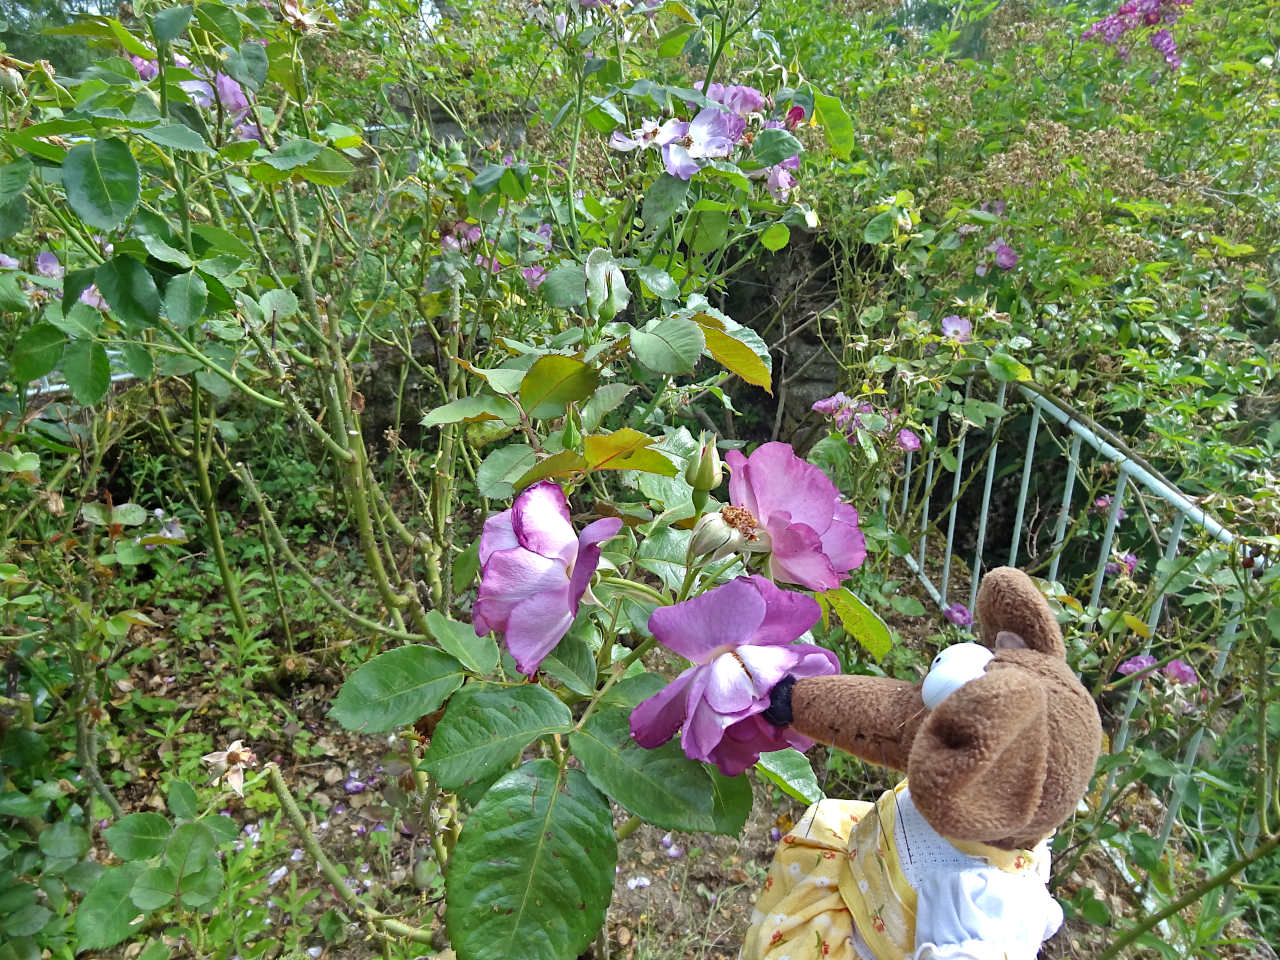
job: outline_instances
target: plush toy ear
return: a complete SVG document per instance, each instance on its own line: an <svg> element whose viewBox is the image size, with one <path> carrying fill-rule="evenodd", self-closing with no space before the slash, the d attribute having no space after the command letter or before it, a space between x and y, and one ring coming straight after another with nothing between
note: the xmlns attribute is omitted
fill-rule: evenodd
<svg viewBox="0 0 1280 960"><path fill-rule="evenodd" d="M995 669L972 681L945 699L923 722L912 744L907 775L914 804L930 825L947 839L1016 846L1007 842L1023 836L1041 804L1049 750L1046 693L1040 680L1019 669Z"/></svg>
<svg viewBox="0 0 1280 960"><path fill-rule="evenodd" d="M1060 628L1047 602L1030 577L1016 568L1000 567L990 571L983 577L977 600L977 611L983 636L993 649L1029 649L1065 660L1065 647Z"/></svg>

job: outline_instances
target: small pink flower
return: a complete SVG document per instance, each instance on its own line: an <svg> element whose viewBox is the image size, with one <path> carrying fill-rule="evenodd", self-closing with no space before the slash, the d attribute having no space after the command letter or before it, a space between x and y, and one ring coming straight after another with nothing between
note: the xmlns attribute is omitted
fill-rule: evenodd
<svg viewBox="0 0 1280 960"><path fill-rule="evenodd" d="M806 113L803 107L797 105L792 107L787 111L785 123L788 130L794 130L799 124L805 120Z"/></svg>
<svg viewBox="0 0 1280 960"><path fill-rule="evenodd" d="M1174 659L1165 666L1162 671L1169 679L1178 684L1192 685L1198 683L1198 676L1194 668L1181 659Z"/></svg>
<svg viewBox="0 0 1280 960"><path fill-rule="evenodd" d="M471 618L478 636L494 631L503 635L520 671L531 675L567 632L600 559L600 544L618 533L623 521L613 517L597 520L575 536L565 495L555 482L542 481L525 489L515 500L512 508L487 519L479 543L481 582Z"/></svg>
<svg viewBox="0 0 1280 960"><path fill-rule="evenodd" d="M941 323L941 330L944 337L961 343L970 341L973 326L969 320L958 315L949 315L942 318Z"/></svg>
<svg viewBox="0 0 1280 960"><path fill-rule="evenodd" d="M1138 674L1143 677L1149 674L1158 661L1153 655L1145 654L1133 657L1118 666L1117 670L1120 674L1127 675Z"/></svg>
<svg viewBox="0 0 1280 960"><path fill-rule="evenodd" d="M252 751L244 748L240 740L235 740L225 751L219 751L203 756L202 761L212 766L220 779L238 795L243 796L244 767L253 765L256 759Z"/></svg>
<svg viewBox="0 0 1280 960"><path fill-rule="evenodd" d="M921 441L917 434L907 428L899 429L896 439L899 445L904 451L911 452L917 452L921 447Z"/></svg>
<svg viewBox="0 0 1280 960"><path fill-rule="evenodd" d="M957 626L963 628L968 628L972 626L973 622L973 618L971 613L965 605L958 602L948 606L944 612L944 616L948 621Z"/></svg>
<svg viewBox="0 0 1280 960"><path fill-rule="evenodd" d="M526 282L531 289L536 290L545 279L548 272L547 268L540 266L534 265L522 268L521 273Z"/></svg>
<svg viewBox="0 0 1280 960"><path fill-rule="evenodd" d="M50 251L44 251L37 255L35 262L36 272L43 276L56 279L64 275L65 269L61 264L58 257Z"/></svg>

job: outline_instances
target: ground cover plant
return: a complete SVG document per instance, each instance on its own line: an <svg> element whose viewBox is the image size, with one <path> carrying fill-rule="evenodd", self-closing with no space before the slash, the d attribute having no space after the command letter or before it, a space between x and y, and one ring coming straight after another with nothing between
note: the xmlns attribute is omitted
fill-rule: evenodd
<svg viewBox="0 0 1280 960"><path fill-rule="evenodd" d="M821 794L867 796L883 775L765 726L768 677L852 670L918 679L939 645L968 635L967 604L933 605L907 564L923 531L941 540L952 504L976 517L985 462L1029 423L1019 387L1069 407L1131 462L1170 480L1225 526L1226 546L1086 453L1064 536L1054 539L1064 443L1046 432L996 480L991 523L1016 541L1065 623L1071 662L1101 704L1109 745L1081 814L1057 836L1054 887L1070 918L1049 956L1261 956L1280 936L1277 556L1277 118L1280 20L1266 0L1131 0L1122 4L797 2L268 3L154 1L73 11L7 6L0 95L0 958L356 956L735 956L773 829ZM961 524L965 584L1006 557ZM1036 518L1015 506L1019 476Z"/></svg>

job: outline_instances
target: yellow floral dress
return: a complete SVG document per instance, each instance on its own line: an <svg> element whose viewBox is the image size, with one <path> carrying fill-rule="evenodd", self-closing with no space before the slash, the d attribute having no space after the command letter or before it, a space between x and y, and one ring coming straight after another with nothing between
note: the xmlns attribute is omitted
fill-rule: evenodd
<svg viewBox="0 0 1280 960"><path fill-rule="evenodd" d="M1047 842L1030 851L1006 851L980 844L951 844L932 830L914 808L905 781L874 802L825 799L811 807L780 844L757 905L740 955L743 960L1033 960L1041 943L1061 925L1062 912L1047 890L1048 866Z"/></svg>

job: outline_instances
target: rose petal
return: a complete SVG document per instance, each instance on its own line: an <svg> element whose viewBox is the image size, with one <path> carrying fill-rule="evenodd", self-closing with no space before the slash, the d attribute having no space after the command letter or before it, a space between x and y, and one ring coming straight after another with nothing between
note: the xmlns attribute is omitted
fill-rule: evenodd
<svg viewBox="0 0 1280 960"><path fill-rule="evenodd" d="M765 601L749 579L738 578L708 592L676 605L657 608L650 617L648 627L660 643L694 663L708 663L718 648L736 646L750 639L765 618Z"/></svg>
<svg viewBox="0 0 1280 960"><path fill-rule="evenodd" d="M488 518L484 524L479 544L479 561L482 568L493 554L498 551L513 549L519 546L512 522L512 510L509 509Z"/></svg>
<svg viewBox="0 0 1280 960"><path fill-rule="evenodd" d="M512 509L514 532L521 546L545 557L561 559L567 567L576 553L577 540L572 527L568 505L563 492L558 484L548 480L534 484L524 490L514 501Z"/></svg>
<svg viewBox="0 0 1280 960"><path fill-rule="evenodd" d="M787 510L793 523L804 523L820 535L830 526L839 498L838 491L822 471L797 457L789 443L771 442L758 447L746 461L745 478L751 489L757 509L752 511L764 526L775 511Z"/></svg>
<svg viewBox="0 0 1280 960"><path fill-rule="evenodd" d="M721 654L708 668L709 677L704 696L706 701L716 712L721 714L736 713L754 706L758 696L753 676L746 668L738 653L746 648L740 647L737 652Z"/></svg>
<svg viewBox="0 0 1280 960"><path fill-rule="evenodd" d="M816 624L821 615L821 608L813 598L794 591L781 589L765 577L756 575L749 578L767 607L764 619L751 638L751 643L756 645L789 644Z"/></svg>
<svg viewBox="0 0 1280 960"><path fill-rule="evenodd" d="M519 603L512 609L505 633L507 646L522 673L528 675L534 673L542 661L565 635L573 621L567 587L557 591L541 592Z"/></svg>
<svg viewBox="0 0 1280 960"><path fill-rule="evenodd" d="M776 580L800 585L815 591L824 591L837 588L840 579L827 556L822 551L822 541L818 533L806 524L796 523L784 525L775 521L770 523L769 532L773 542L773 550L770 560L770 568Z"/></svg>
<svg viewBox="0 0 1280 960"><path fill-rule="evenodd" d="M788 673L797 660L796 650L791 646L780 646L776 645L758 646L749 644L739 647L736 652L753 684L753 693L758 697L768 697L769 691Z"/></svg>
<svg viewBox="0 0 1280 960"><path fill-rule="evenodd" d="M670 740L685 721L687 704L686 693L697 667L690 667L660 691L640 703L631 713L630 726L633 738L643 747L652 749Z"/></svg>
<svg viewBox="0 0 1280 960"><path fill-rule="evenodd" d="M826 554L833 568L841 575L861 566L866 556L865 538L859 526L859 514L850 504L840 503L836 507L831 525L821 535L822 552Z"/></svg>
<svg viewBox="0 0 1280 960"><path fill-rule="evenodd" d="M620 518L607 517L596 521L584 528L578 539L578 552L571 576L570 595L575 615L580 601L599 563L601 552L600 544L616 535L621 530L622 522Z"/></svg>
<svg viewBox="0 0 1280 960"><path fill-rule="evenodd" d="M568 582L563 565L557 560L546 558L520 547L493 553L483 570L478 599L473 607L472 617L478 634L483 635L491 630L503 630L514 607L528 598L541 593L567 591ZM565 610L569 610L567 596Z"/></svg>

